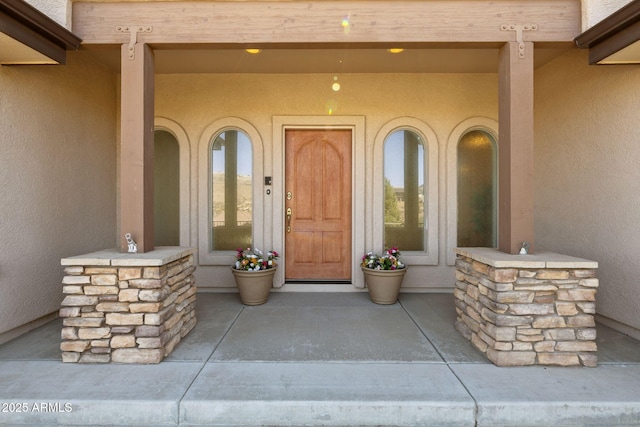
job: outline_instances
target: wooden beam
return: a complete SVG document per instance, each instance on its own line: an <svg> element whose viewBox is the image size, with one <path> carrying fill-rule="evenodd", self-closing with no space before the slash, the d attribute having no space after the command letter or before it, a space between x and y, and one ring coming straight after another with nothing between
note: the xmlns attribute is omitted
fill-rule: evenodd
<svg viewBox="0 0 640 427"><path fill-rule="evenodd" d="M140 43L134 45L132 52L127 43L121 47L121 139L120 162L120 246L122 252L127 252L127 242L123 235L129 232L138 245L138 252L147 252L154 249L154 189L153 184L154 170L153 166L154 138L154 59L152 49L147 45Z"/></svg>
<svg viewBox="0 0 640 427"><path fill-rule="evenodd" d="M533 131L533 85L534 81L533 54L533 43L526 42L522 45L516 42L505 43L499 53L499 208L498 232L499 236L498 249L505 253L518 254L523 242L528 242L530 246L529 252L534 253L534 231L533 212L534 198L533 165L534 144Z"/></svg>
<svg viewBox="0 0 640 427"><path fill-rule="evenodd" d="M421 1L380 1L331 0L317 1L137 2L73 2L73 28L86 44L127 44L126 34L116 32L116 27L126 25L145 25L154 28L151 32L139 35L140 40L150 44L265 43L399 43L481 43L514 41L514 32L500 30L504 24L536 24L537 31L525 34L526 41L543 42L571 42L580 33L581 9L579 0L511 0L495 1L473 0Z"/></svg>

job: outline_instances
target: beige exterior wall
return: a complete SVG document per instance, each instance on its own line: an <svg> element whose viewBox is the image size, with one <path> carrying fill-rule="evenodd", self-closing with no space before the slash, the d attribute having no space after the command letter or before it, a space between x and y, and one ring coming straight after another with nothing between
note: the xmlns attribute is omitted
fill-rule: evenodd
<svg viewBox="0 0 640 427"><path fill-rule="evenodd" d="M640 294L638 290L638 255L640 251L640 151L638 122L640 79L640 68L636 66L588 66L588 52L575 50L537 70L535 85L535 201L536 237L539 248L587 258L599 262L598 274L600 285L597 296L597 313L640 329Z"/></svg>
<svg viewBox="0 0 640 427"><path fill-rule="evenodd" d="M189 141L181 146L190 146L191 182L206 186L206 177L199 176L199 162L207 161L198 144L206 144L211 135L202 135L206 131L211 132L210 124L228 118L238 118L250 124L260 136L265 154L262 166L266 176L276 175L277 159L273 158L274 147L272 125L274 116L314 116L314 124L322 115L331 123L328 108L333 107L333 116L362 116L365 122L364 174L354 178L365 183L365 212L356 212L365 224L364 236L366 250L381 250L374 246L381 231L373 229L375 213L371 211L375 186L373 162L376 136L385 125L399 118L418 120L432 130L436 138L428 144L437 144L436 152L439 181L437 189L438 245L437 265L411 268L405 279L404 288L440 290L453 288L453 268L447 265L447 236L446 179L447 164L456 159L446 155L450 135L460 123L484 122L487 117L497 121L497 74L355 74L337 75L341 88L339 92L333 92L334 74L280 75L160 75L156 76L156 116L169 120L184 130ZM230 261L220 266L199 266L197 272L199 288L233 287L234 283L229 269ZM191 209L190 226L181 228L191 230L190 245L197 247L200 239L208 239L197 230L198 212L208 208L199 198L197 186L192 184L190 197ZM271 231L279 219L271 215L281 201L273 199L265 202L264 227ZM278 239L260 238L255 239L269 244ZM255 180L261 186L261 176Z"/></svg>
<svg viewBox="0 0 640 427"><path fill-rule="evenodd" d="M116 76L82 58L80 54L69 52L67 66L0 66L0 132L2 136L0 147L0 240L2 244L0 248L0 342L11 338L19 327L58 310L62 299L61 286L63 271L60 265L61 258L115 246L116 200Z"/></svg>

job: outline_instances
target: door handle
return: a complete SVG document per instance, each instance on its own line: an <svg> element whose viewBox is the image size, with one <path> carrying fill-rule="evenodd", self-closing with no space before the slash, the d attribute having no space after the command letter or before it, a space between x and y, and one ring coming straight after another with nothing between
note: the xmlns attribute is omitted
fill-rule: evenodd
<svg viewBox="0 0 640 427"><path fill-rule="evenodd" d="M291 231L291 223L292 213L292 209L289 207L286 212L287 222L287 233L290 233Z"/></svg>

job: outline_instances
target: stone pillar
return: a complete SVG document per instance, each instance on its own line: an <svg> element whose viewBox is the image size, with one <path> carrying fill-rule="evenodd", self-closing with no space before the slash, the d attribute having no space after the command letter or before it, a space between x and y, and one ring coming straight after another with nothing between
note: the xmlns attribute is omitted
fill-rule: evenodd
<svg viewBox="0 0 640 427"><path fill-rule="evenodd" d="M59 313L63 320L61 351L63 362L98 363L112 362L145 364L158 363L171 353L180 340L192 330L196 323L195 310L196 298L194 249L176 248L165 248L147 254L144 258L137 254L123 255L114 250L63 259L61 264L66 267L63 282L64 299Z"/></svg>
<svg viewBox="0 0 640 427"><path fill-rule="evenodd" d="M569 366L574 365L595 366L597 362L596 349L595 298L598 285L596 274L597 262L550 253L538 254L534 256L508 255L489 248L457 248L455 301L458 317L455 328L491 361L498 366L549 365Z"/></svg>

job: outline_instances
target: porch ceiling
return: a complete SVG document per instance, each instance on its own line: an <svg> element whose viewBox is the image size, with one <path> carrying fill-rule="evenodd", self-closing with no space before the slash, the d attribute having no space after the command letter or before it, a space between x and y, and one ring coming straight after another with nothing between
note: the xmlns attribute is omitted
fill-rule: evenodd
<svg viewBox="0 0 640 427"><path fill-rule="evenodd" d="M293 48L263 47L259 54L250 54L240 47L229 48L217 47L213 48L155 49L155 70L157 74L208 73L254 73L258 74L301 73L496 73L498 68L498 46L487 45L481 48L459 48L447 47L437 48L407 47L402 53L392 54L385 47L373 48ZM115 72L120 72L120 52L119 48L98 48L84 49L91 55ZM550 61L573 47L569 44L563 45L556 44L552 47L536 47L534 54L536 68Z"/></svg>
<svg viewBox="0 0 640 427"><path fill-rule="evenodd" d="M0 64L57 64L57 62L49 57L5 34L0 31Z"/></svg>

